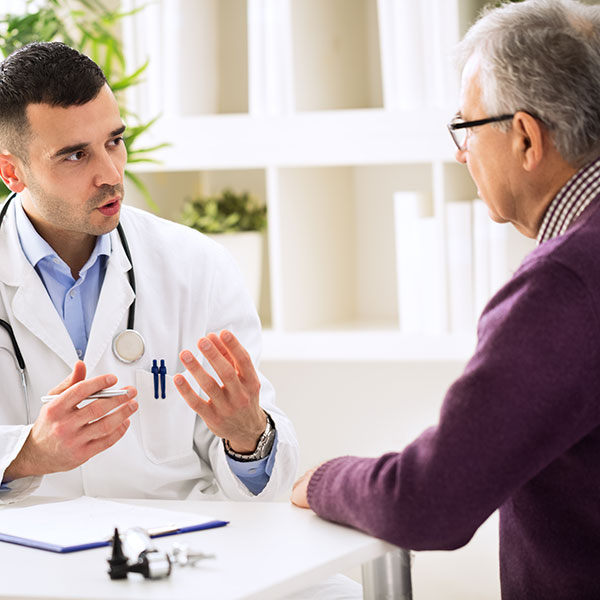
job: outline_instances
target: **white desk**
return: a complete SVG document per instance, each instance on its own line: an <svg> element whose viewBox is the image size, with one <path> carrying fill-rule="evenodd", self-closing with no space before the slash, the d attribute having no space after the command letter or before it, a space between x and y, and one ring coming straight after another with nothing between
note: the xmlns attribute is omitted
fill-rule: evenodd
<svg viewBox="0 0 600 600"><path fill-rule="evenodd" d="M174 567L170 577L162 580L148 580L137 574L130 574L127 580L111 581L107 573L110 548L101 548L62 555L0 542L0 598L104 600L112 599L163 600L213 599L228 600L270 600L300 590L344 569L365 563L382 565L396 547L354 530L324 521L310 511L297 508L288 503L262 503L132 500L127 502L207 515L230 522L226 527L154 539L159 550L170 549L175 541L185 542L195 549L216 554L216 559L203 560L194 567ZM369 592L364 597L376 597L375 593ZM31 498L26 504L40 502Z"/></svg>

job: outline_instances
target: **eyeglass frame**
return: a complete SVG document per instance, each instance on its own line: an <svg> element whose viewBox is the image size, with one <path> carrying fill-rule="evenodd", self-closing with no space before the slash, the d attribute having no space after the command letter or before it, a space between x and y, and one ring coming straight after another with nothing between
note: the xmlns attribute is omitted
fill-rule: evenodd
<svg viewBox="0 0 600 600"><path fill-rule="evenodd" d="M471 121L466 121L454 122L454 120L447 124L448 130L453 140L459 151L463 151L464 149L458 142L455 136L454 131L458 129L462 129L474 127L496 122L504 121L513 118L516 113L508 114ZM460 117L454 117L455 119Z"/></svg>

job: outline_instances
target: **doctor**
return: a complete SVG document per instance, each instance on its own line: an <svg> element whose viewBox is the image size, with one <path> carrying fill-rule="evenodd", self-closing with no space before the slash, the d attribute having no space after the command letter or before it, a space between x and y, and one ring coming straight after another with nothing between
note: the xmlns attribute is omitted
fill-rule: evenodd
<svg viewBox="0 0 600 600"><path fill-rule="evenodd" d="M123 179L127 153L123 141L124 127L116 101L100 68L88 58L61 43L33 43L7 57L0 66L0 176L14 194L0 226L0 318L5 324L0 330L0 503L16 501L35 491L42 495L212 499L269 500L288 492L296 471L298 449L292 425L274 403L274 388L256 369L261 343L260 322L232 259L221 247L195 231L123 205ZM126 393L79 406L84 399L104 388L126 388ZM155 394L153 360L166 366L164 394ZM117 334L134 328L133 349L113 348ZM26 394L17 367L19 350L25 364ZM58 397L43 405L40 399L49 391ZM115 229L120 223L124 238Z"/></svg>

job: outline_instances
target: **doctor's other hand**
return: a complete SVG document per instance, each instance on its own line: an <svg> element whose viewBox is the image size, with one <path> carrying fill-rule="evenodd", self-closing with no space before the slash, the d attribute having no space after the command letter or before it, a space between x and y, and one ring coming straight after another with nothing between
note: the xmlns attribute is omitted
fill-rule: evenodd
<svg viewBox="0 0 600 600"><path fill-rule="evenodd" d="M313 468L306 472L294 483L292 491L291 500L292 503L302 508L310 508L307 497L308 487L312 476L319 467L320 465Z"/></svg>
<svg viewBox="0 0 600 600"><path fill-rule="evenodd" d="M184 350L179 354L182 362L208 397L208 402L196 394L182 375L176 375L174 381L178 390L188 404L204 421L209 429L218 437L228 440L231 447L235 452L250 453L255 450L259 439L266 427L266 415L259 405L260 381L250 357L246 350L231 332L224 330L218 335L212 333L198 341L198 347L221 380L222 386L204 369L190 351Z"/></svg>
<svg viewBox="0 0 600 600"><path fill-rule="evenodd" d="M127 388L127 393L119 396L98 399L80 408L76 406L92 394L115 384L118 380L115 375L102 375L86 380L86 367L82 361L78 361L72 372L64 381L48 392L59 397L43 405L26 441L18 455L5 472L5 479L15 479L32 475L42 475L55 472L70 470L82 464L95 455L115 444L126 432L130 424L129 417L138 409L137 401L133 399L137 394L136 388Z"/></svg>

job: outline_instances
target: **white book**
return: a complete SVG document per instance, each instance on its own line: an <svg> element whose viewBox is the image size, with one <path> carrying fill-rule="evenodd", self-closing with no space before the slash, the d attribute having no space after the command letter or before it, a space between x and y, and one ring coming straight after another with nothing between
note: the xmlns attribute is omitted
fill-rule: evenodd
<svg viewBox="0 0 600 600"><path fill-rule="evenodd" d="M424 86L427 106L444 108L455 105L458 101L458 90L459 74L453 62L452 55L459 38L459 28L457 4L456 0L421 0L412 3L416 10L417 4L421 15L423 38L422 50L426 76Z"/></svg>
<svg viewBox="0 0 600 600"><path fill-rule="evenodd" d="M418 283L420 318L420 332L430 335L441 335L445 332L446 318L445 320L446 306L444 289L442 239L440 221L434 217L420 217L417 224L418 244L414 254L418 262L419 279Z"/></svg>
<svg viewBox="0 0 600 600"><path fill-rule="evenodd" d="M474 296L474 308L477 319L490 298L491 287L490 278L490 220L488 209L483 200L479 199L475 199L472 203L473 237L473 274Z"/></svg>
<svg viewBox="0 0 600 600"><path fill-rule="evenodd" d="M409 110L422 107L425 99L425 64L423 60L423 28L420 4L410 0L378 0L379 29L384 107L393 110Z"/></svg>
<svg viewBox="0 0 600 600"><path fill-rule="evenodd" d="M164 110L163 83L161 77L163 66L163 47L165 43L164 33L161 27L161 12L163 8L159 1L146 5L140 0L122 0L122 12L129 12L144 7L133 16L125 18L122 23L123 49L126 67L126 74L130 75L148 61L148 65L142 76L139 84L131 87L126 90L128 106L135 107L135 112L143 122L155 117Z"/></svg>
<svg viewBox="0 0 600 600"><path fill-rule="evenodd" d="M472 237L471 203L467 201L447 202L446 209L447 235L448 293L450 312L450 331L454 333L472 333L475 324L474 303L473 268Z"/></svg>
<svg viewBox="0 0 600 600"><path fill-rule="evenodd" d="M253 115L278 115L291 113L294 105L291 16L291 8L289 0L248 0L248 55L249 77L249 112Z"/></svg>
<svg viewBox="0 0 600 600"><path fill-rule="evenodd" d="M419 234L417 225L423 210L423 200L421 195L415 192L400 191L393 194L394 208L397 280L398 308L400 328L403 333L421 333L422 329L419 254L416 250L419 246Z"/></svg>

